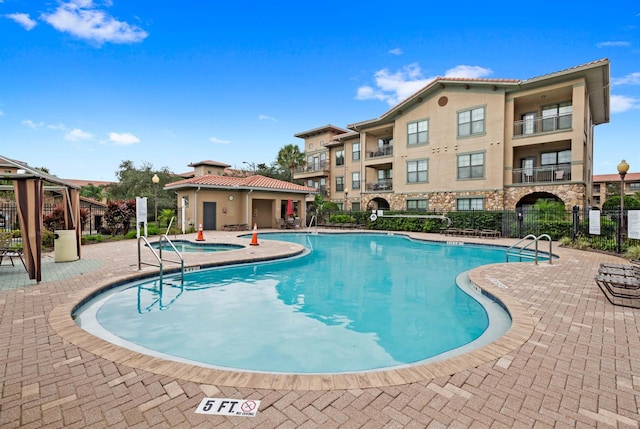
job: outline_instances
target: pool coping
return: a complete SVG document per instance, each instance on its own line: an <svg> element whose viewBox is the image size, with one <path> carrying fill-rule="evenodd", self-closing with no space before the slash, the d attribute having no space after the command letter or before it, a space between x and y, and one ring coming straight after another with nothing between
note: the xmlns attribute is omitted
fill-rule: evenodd
<svg viewBox="0 0 640 429"><path fill-rule="evenodd" d="M108 342L85 331L74 322L72 315L77 306L101 291L126 282L157 275L157 270L147 268L141 273L131 274L110 278L88 290L84 290L72 296L66 303L56 306L49 315L48 323L58 335L71 343L102 358L138 369L199 383L238 387L287 390L312 390L357 389L399 385L425 381L467 370L497 359L521 347L534 333L534 321L528 311L515 299L489 279L475 274L476 268L468 272L472 284L499 302L511 315L512 325L503 336L492 342L471 351L442 360L389 369L352 373L330 374L289 374L236 371L197 366L142 354ZM298 255L304 252L304 247L296 244L270 241L258 252L256 248L247 246L243 249L225 252L225 260L213 263L200 255L185 256L185 267L207 267L279 259ZM398 233L409 238L426 241L409 233ZM345 234L362 234L362 231L339 231ZM463 240L456 240L456 243L481 244Z"/></svg>

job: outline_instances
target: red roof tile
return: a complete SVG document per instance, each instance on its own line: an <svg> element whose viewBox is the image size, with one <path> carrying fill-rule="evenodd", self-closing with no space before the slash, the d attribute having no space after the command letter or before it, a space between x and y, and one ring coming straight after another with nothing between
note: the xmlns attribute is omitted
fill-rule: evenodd
<svg viewBox="0 0 640 429"><path fill-rule="evenodd" d="M235 177L219 175L205 175L178 181L166 185L165 188L180 188L198 186L202 186L212 188L229 188L252 189L260 189L276 191L287 191L299 193L317 193L316 189L259 175L255 175L247 177Z"/></svg>

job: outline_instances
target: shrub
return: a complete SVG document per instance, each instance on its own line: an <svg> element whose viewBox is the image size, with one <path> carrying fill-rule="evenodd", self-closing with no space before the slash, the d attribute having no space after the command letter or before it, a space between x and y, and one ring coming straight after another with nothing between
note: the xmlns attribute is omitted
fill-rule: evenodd
<svg viewBox="0 0 640 429"><path fill-rule="evenodd" d="M353 217L347 214L334 214L329 217L329 222L332 223L352 223L356 220Z"/></svg>
<svg viewBox="0 0 640 429"><path fill-rule="evenodd" d="M633 245L628 248L624 255L629 259L640 260L640 245Z"/></svg>

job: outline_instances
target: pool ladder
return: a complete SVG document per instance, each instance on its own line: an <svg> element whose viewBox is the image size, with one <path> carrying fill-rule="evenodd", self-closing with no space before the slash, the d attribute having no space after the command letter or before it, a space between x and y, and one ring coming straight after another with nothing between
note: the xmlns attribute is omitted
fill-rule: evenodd
<svg viewBox="0 0 640 429"><path fill-rule="evenodd" d="M159 267L159 285L162 289L164 270L164 262L171 262L180 264L181 268L181 274L180 279L181 285L184 281L184 260L181 254L171 241L167 234L162 234L158 241L158 252L153 248L147 238L143 236L138 237L138 270L141 270L143 264L146 265L155 266ZM142 260L141 241L145 243L147 248L151 251L158 264L144 262ZM164 259L162 256L163 242L166 242L167 245L172 248L174 252L178 255L179 261Z"/></svg>
<svg viewBox="0 0 640 429"><path fill-rule="evenodd" d="M552 252L552 242L551 237L547 234L543 234L537 237L533 234L529 234L521 239L508 248L506 252L506 262L509 262L509 256L517 256L521 262L524 258L531 259L530 255L524 252L532 250L528 247L535 243L535 249L533 258L536 265L538 264L538 252L539 254L538 244L541 239L547 239L549 242L549 263L551 266L553 257ZM516 247L525 240L533 240L521 247Z"/></svg>

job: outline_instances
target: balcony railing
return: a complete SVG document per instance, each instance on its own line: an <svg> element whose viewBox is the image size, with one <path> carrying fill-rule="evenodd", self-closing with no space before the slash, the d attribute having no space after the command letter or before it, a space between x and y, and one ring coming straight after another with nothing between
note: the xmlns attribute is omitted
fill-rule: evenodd
<svg viewBox="0 0 640 429"><path fill-rule="evenodd" d="M393 190L393 186L392 179L381 179L374 183L367 183L366 186L366 190L369 191L391 191Z"/></svg>
<svg viewBox="0 0 640 429"><path fill-rule="evenodd" d="M571 170L569 166L565 165L553 165L549 166L532 168L521 168L513 169L513 184L538 183L566 182L571 180Z"/></svg>
<svg viewBox="0 0 640 429"><path fill-rule="evenodd" d="M389 156L393 155L393 146L391 145L384 145L386 146L379 147L377 150L373 151L368 151L367 154L367 159L385 156Z"/></svg>
<svg viewBox="0 0 640 429"><path fill-rule="evenodd" d="M319 172L324 171L328 169L327 162L323 161L316 164L309 164L299 167L295 168L295 173L308 173Z"/></svg>
<svg viewBox="0 0 640 429"><path fill-rule="evenodd" d="M514 136L518 136L533 135L567 129L571 129L572 114L565 115L530 118L514 122Z"/></svg>

